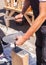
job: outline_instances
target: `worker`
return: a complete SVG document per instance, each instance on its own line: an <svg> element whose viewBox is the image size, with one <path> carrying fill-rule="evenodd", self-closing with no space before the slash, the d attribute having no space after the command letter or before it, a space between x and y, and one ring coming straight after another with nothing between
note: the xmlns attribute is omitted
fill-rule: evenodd
<svg viewBox="0 0 46 65"><path fill-rule="evenodd" d="M32 25L23 36L18 36L17 38L19 39L16 41L16 45L20 45L24 44L24 42L30 38L35 32L36 34L36 44L35 42L36 48L36 58L37 60L36 65L46 65L46 0L25 0L23 8L21 13L15 16L16 23L17 22L22 22L22 19L28 7L31 5L33 12L35 20L33 21ZM28 44L27 43L27 45L28 45Z"/></svg>

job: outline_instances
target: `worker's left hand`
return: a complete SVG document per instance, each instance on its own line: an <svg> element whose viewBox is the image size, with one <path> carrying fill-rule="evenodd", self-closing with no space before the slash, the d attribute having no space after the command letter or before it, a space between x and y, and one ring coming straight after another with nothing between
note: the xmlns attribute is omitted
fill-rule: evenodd
<svg viewBox="0 0 46 65"><path fill-rule="evenodd" d="M24 44L25 40L26 41L23 37L24 36L20 36L16 38L18 39L15 41L16 46L17 45L18 46Z"/></svg>
<svg viewBox="0 0 46 65"><path fill-rule="evenodd" d="M15 21L19 23L20 22L22 22L23 18L23 14L21 13L15 16Z"/></svg>

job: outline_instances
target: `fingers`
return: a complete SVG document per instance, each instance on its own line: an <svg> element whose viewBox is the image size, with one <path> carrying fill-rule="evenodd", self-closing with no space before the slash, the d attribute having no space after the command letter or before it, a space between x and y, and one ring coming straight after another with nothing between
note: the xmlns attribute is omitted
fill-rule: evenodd
<svg viewBox="0 0 46 65"><path fill-rule="evenodd" d="M22 22L22 19L18 19L15 21L19 22Z"/></svg>
<svg viewBox="0 0 46 65"><path fill-rule="evenodd" d="M19 14L15 16L15 19L18 19L23 17L23 15L21 14Z"/></svg>
<svg viewBox="0 0 46 65"><path fill-rule="evenodd" d="M23 15L16 15L15 18L15 20L22 18L23 18Z"/></svg>
<svg viewBox="0 0 46 65"><path fill-rule="evenodd" d="M18 39L18 37L17 37L13 40L15 40L14 43L16 47L16 42Z"/></svg>
<svg viewBox="0 0 46 65"><path fill-rule="evenodd" d="M19 37L16 37L15 42L15 43L17 46L21 45L21 41L22 42L20 35Z"/></svg>

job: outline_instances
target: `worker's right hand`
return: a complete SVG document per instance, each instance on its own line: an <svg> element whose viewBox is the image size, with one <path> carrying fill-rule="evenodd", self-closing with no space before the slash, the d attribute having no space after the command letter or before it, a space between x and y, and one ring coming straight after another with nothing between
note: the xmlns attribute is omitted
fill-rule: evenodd
<svg viewBox="0 0 46 65"><path fill-rule="evenodd" d="M15 16L15 21L18 22L22 22L23 16L23 14L21 13Z"/></svg>

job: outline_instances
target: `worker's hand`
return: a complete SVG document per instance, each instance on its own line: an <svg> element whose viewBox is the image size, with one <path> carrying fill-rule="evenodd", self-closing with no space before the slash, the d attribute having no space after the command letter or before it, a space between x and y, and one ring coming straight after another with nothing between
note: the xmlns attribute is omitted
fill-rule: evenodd
<svg viewBox="0 0 46 65"><path fill-rule="evenodd" d="M15 16L15 21L18 22L22 22L23 14L21 13Z"/></svg>
<svg viewBox="0 0 46 65"><path fill-rule="evenodd" d="M20 36L16 38L18 39L15 40L15 44L18 46L24 44L25 40L26 41L23 37L24 36Z"/></svg>

